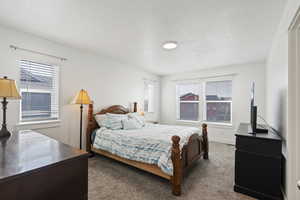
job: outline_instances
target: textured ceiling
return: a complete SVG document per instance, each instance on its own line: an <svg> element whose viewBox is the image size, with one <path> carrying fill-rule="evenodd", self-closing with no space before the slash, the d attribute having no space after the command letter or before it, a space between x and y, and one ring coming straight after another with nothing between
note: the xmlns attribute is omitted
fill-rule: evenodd
<svg viewBox="0 0 300 200"><path fill-rule="evenodd" d="M136 66L161 75L201 69L212 67L261 61L265 60L286 2L285 0L132 0L128 1L120 0L6 0L0 0L0 24L6 25L16 29L37 35L50 40L108 56L118 61ZM170 40L178 41L178 49L171 51L166 51L161 48L162 43Z"/></svg>

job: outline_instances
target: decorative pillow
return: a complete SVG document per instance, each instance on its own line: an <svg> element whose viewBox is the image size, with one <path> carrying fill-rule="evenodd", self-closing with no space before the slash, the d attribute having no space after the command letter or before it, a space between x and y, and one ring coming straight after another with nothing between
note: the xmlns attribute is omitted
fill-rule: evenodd
<svg viewBox="0 0 300 200"><path fill-rule="evenodd" d="M95 118L96 121L100 127L104 127L109 128L110 126L107 116L104 114L100 114L102 115L96 115Z"/></svg>
<svg viewBox="0 0 300 200"><path fill-rule="evenodd" d="M123 119L127 119L128 117L127 115L121 114L114 114L108 113L106 114L109 125L109 128L113 130L115 130L122 129L123 127L122 121Z"/></svg>
<svg viewBox="0 0 300 200"><path fill-rule="evenodd" d="M142 126L136 119L130 118L128 119L123 119L122 122L124 131L125 130L137 129L142 128Z"/></svg>
<svg viewBox="0 0 300 200"><path fill-rule="evenodd" d="M129 113L128 116L130 119L134 119L143 127L145 124L145 117L141 115L138 113Z"/></svg>

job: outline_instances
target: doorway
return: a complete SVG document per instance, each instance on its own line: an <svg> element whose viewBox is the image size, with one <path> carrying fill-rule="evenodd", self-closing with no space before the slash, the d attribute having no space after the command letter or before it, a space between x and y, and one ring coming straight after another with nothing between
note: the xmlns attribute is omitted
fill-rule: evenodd
<svg viewBox="0 0 300 200"><path fill-rule="evenodd" d="M288 75L288 134L287 138L288 164L288 170L287 174L289 178L287 185L287 191L292 199L300 199L300 191L297 187L297 183L300 179L300 12L298 12L289 30L289 52Z"/></svg>

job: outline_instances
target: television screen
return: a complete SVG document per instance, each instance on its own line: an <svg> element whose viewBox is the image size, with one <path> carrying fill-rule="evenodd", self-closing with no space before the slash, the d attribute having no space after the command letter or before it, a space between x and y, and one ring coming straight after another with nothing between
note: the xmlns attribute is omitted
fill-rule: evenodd
<svg viewBox="0 0 300 200"><path fill-rule="evenodd" d="M255 82L252 82L251 89L251 107L255 106L254 105L254 97L255 93L254 95L255 91Z"/></svg>
<svg viewBox="0 0 300 200"><path fill-rule="evenodd" d="M255 106L255 84L253 81L251 87L251 91L250 108L250 118L251 130L252 134L261 133L268 133L268 129L265 129L257 128L257 106Z"/></svg>
<svg viewBox="0 0 300 200"><path fill-rule="evenodd" d="M252 126L253 124L253 114L254 100L255 84L253 81L251 85L250 101L250 122Z"/></svg>
<svg viewBox="0 0 300 200"><path fill-rule="evenodd" d="M250 119L251 129L252 133L255 133L256 131L257 116L257 112L256 108L257 109L255 105L254 106L255 102L255 82L252 82L251 87L251 93L250 97L251 95L250 104Z"/></svg>

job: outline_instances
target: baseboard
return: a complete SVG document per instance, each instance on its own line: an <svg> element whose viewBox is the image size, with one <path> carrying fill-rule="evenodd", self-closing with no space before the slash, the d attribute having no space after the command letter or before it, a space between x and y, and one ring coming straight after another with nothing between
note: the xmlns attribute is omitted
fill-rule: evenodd
<svg viewBox="0 0 300 200"><path fill-rule="evenodd" d="M287 200L287 198L284 188L282 186L281 190L282 194L284 200Z"/></svg>
<svg viewBox="0 0 300 200"><path fill-rule="evenodd" d="M235 145L235 141L234 141L230 139L221 138L215 139L217 138L210 138L208 135L209 139L209 142L215 142L224 144Z"/></svg>
<svg viewBox="0 0 300 200"><path fill-rule="evenodd" d="M283 199L286 200L288 200L286 194L284 192L283 197Z"/></svg>

